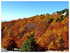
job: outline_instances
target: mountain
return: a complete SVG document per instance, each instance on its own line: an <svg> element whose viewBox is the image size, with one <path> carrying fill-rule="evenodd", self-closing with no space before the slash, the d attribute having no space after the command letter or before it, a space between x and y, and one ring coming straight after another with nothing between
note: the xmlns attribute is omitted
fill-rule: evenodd
<svg viewBox="0 0 70 53"><path fill-rule="evenodd" d="M69 14L68 9L64 9L66 10L59 11L50 15L51 14L46 14L45 16L45 14L33 16L33 17L26 18L22 19L14 20L7 22L1 22L1 45L2 43L1 47L6 49L9 50L14 50L14 48L19 48L17 49L21 48L22 49L20 50L25 49L28 51L46 51L50 50L61 51L65 51L67 50L68 52L69 48ZM29 48L26 49L24 46L23 48L23 46L24 45ZM28 49L32 49L31 48L35 50L30 50ZM31 36L32 35L34 36ZM29 47L30 46L32 47Z"/></svg>

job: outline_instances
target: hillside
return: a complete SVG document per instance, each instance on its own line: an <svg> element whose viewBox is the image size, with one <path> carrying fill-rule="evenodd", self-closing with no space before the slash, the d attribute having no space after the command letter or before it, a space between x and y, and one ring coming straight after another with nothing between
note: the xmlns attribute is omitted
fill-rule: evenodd
<svg viewBox="0 0 70 53"><path fill-rule="evenodd" d="M14 20L7 22L2 22L1 25L1 33L2 31L1 36L2 36L1 39L1 47L7 49L8 50L12 50L14 48L22 48L23 50L24 47L20 45L24 44L28 39L28 41L31 40L29 41L33 40L36 42L32 44L31 43L30 41L31 46L32 45L34 44L36 45L31 47L35 50L28 50L31 51L46 51L51 50L60 51L58 50L62 51L70 49L69 48L69 28L68 30L69 26L69 18L68 11L67 10L69 9L64 9L66 10L59 11L50 15L51 14L46 14L45 16L45 14L33 16L33 17L26 18L15 20ZM30 39L31 35L33 35L32 38L33 39ZM64 16L65 11L66 13ZM28 44L27 45L29 48Z"/></svg>

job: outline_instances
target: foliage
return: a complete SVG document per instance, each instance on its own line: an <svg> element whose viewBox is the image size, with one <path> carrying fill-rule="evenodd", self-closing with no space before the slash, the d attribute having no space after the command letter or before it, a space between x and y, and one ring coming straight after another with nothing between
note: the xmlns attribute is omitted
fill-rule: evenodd
<svg viewBox="0 0 70 53"><path fill-rule="evenodd" d="M68 37L69 33L68 29L69 25L68 27L69 21L69 14L68 16L69 12L68 11L70 10L67 9L65 9L61 11L56 12L58 13L50 14L51 15L47 14L37 15L32 17L21 19L11 21L7 22L1 22L1 26L2 24L1 29L1 33L2 31L1 36L2 36L1 40L2 44L1 42L2 46L2 48L9 49L13 49L15 46L12 47L12 45L15 45L13 44L14 42L19 49L20 47L20 51L46 51L46 48L48 50L52 50L50 49L55 50L68 50L69 44L68 40L69 42L69 35ZM61 15L65 12L67 12L67 14L65 15ZM14 41L11 41L12 40Z"/></svg>
<svg viewBox="0 0 70 53"><path fill-rule="evenodd" d="M48 23L51 23L53 20L53 18L49 18L48 21Z"/></svg>
<svg viewBox="0 0 70 53"><path fill-rule="evenodd" d="M61 11L57 11L57 13L62 14L65 12L66 12L66 16L70 15L69 14L69 9L65 9Z"/></svg>
<svg viewBox="0 0 70 53"><path fill-rule="evenodd" d="M45 14L49 15L51 14L47 13Z"/></svg>
<svg viewBox="0 0 70 53"><path fill-rule="evenodd" d="M61 21L65 18L66 18L66 14L65 16L62 15L61 17L56 19L56 22L60 22Z"/></svg>
<svg viewBox="0 0 70 53"><path fill-rule="evenodd" d="M60 22L61 20L62 19L58 18L57 17L56 22Z"/></svg>
<svg viewBox="0 0 70 53"><path fill-rule="evenodd" d="M24 52L28 51L28 52L37 50L34 48L37 47L35 43L36 43L34 39L34 35L32 34L31 33L30 38L29 36L27 40L25 40L25 42L21 44L21 46L20 51L23 52L24 50Z"/></svg>

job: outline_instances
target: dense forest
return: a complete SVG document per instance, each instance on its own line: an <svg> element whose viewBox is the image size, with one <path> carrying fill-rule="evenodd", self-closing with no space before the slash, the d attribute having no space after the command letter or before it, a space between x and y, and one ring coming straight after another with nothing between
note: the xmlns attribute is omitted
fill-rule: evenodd
<svg viewBox="0 0 70 53"><path fill-rule="evenodd" d="M31 17L21 19L9 21L1 22L1 47L6 49L9 50L14 50L14 48L16 48L20 51L22 52L26 52L37 51L35 52L44 51L50 51L48 50L57 51L68 51L69 49L69 9L63 9L65 10L54 12L56 13L50 14L44 14L38 15Z"/></svg>

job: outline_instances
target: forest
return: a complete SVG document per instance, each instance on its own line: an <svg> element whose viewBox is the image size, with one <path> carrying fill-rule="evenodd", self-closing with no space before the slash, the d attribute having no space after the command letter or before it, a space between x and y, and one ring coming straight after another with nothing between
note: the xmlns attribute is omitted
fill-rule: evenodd
<svg viewBox="0 0 70 53"><path fill-rule="evenodd" d="M63 9L65 10L58 11L52 14L47 14L49 13L45 14L37 15L30 17L16 20L1 22L1 48L3 48L9 51L9 50L14 51L15 49L13 48L17 48L18 51L23 52L38 52L45 51L43 52L52 51L50 50L55 51L69 51L69 9Z"/></svg>

